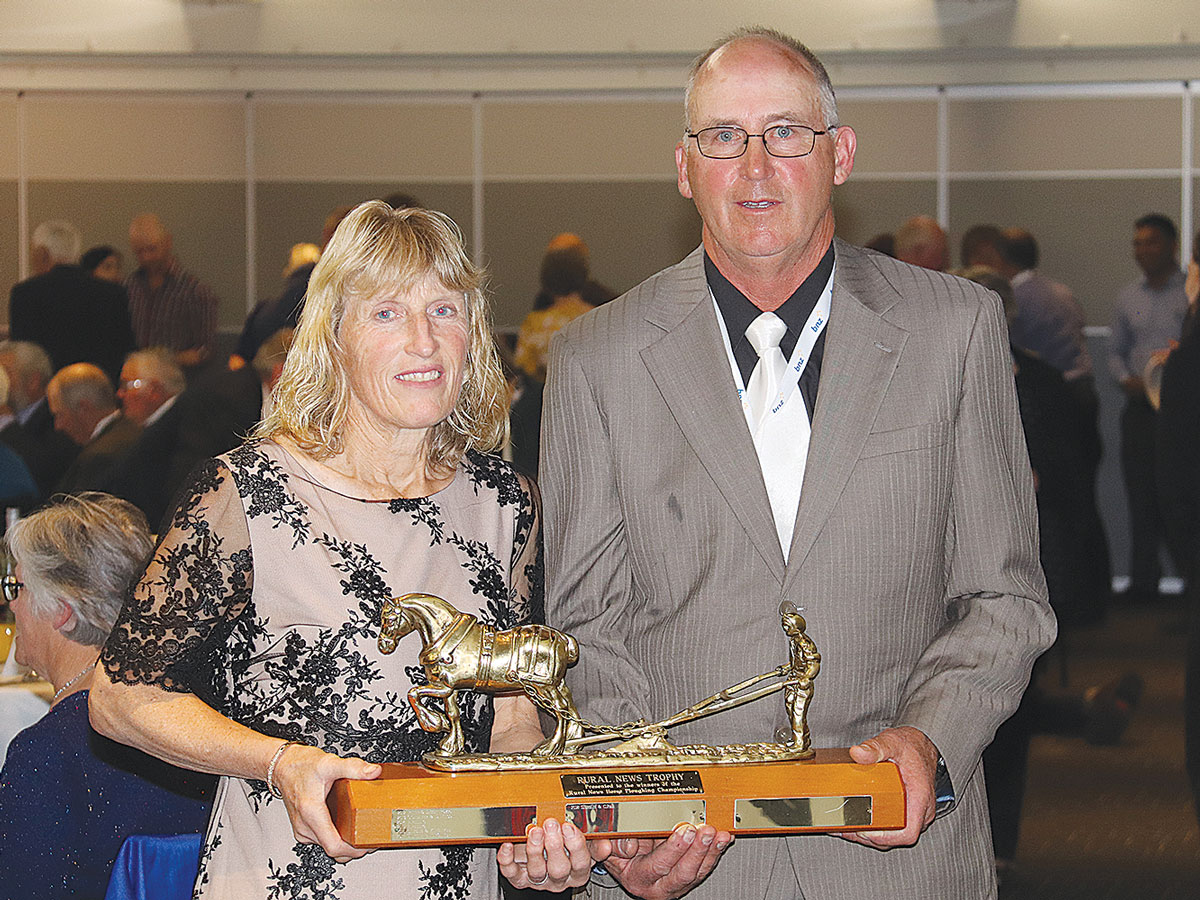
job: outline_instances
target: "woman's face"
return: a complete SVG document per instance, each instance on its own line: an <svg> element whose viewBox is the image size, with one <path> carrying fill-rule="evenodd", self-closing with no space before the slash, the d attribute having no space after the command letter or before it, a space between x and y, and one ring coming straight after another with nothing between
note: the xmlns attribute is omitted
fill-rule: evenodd
<svg viewBox="0 0 1200 900"><path fill-rule="evenodd" d="M17 663L44 672L45 670L46 639L51 629L50 624L35 616L30 609L30 588L22 586L19 591L16 599L9 605L14 617L15 632L17 637L15 645L15 658ZM13 571L18 581L22 581L22 567L18 564Z"/></svg>
<svg viewBox="0 0 1200 900"><path fill-rule="evenodd" d="M104 259L93 271L93 276L100 279L116 283L121 283L121 260L120 256L116 254L112 254Z"/></svg>
<svg viewBox="0 0 1200 900"><path fill-rule="evenodd" d="M368 297L351 297L338 331L347 356L346 372L352 397L349 423L377 431L392 432L411 430L423 434L451 414L461 387L468 342L467 300L461 292L448 288L431 274L407 291L380 292Z"/></svg>

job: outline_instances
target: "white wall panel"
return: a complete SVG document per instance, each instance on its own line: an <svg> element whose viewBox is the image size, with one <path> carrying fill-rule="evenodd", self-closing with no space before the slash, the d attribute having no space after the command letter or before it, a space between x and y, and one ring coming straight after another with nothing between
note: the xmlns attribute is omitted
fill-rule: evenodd
<svg viewBox="0 0 1200 900"><path fill-rule="evenodd" d="M1118 97L1028 97L949 101L950 172L1017 172L1091 170L1178 169L1181 162L1181 98L1124 96Z"/></svg>
<svg viewBox="0 0 1200 900"><path fill-rule="evenodd" d="M470 104L409 103L317 100L303 102L259 97L255 104L255 166L258 179L282 181L469 181L472 176L472 124Z"/></svg>
<svg viewBox="0 0 1200 900"><path fill-rule="evenodd" d="M561 101L549 103L531 102L489 102L483 107L484 177L489 180L554 179L675 179L674 147L684 134L682 91L677 101L649 102Z"/></svg>
<svg viewBox="0 0 1200 900"><path fill-rule="evenodd" d="M34 179L81 181L227 181L245 178L245 133L243 100L176 97L163 98L28 94L22 99L25 105L28 177Z"/></svg>

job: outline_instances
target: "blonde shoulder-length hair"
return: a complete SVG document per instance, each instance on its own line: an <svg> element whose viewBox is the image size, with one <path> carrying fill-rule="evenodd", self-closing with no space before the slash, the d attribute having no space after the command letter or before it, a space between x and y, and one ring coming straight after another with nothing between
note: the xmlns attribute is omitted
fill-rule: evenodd
<svg viewBox="0 0 1200 900"><path fill-rule="evenodd" d="M383 201L368 201L354 208L338 226L312 274L295 337L274 392L274 409L256 429L253 437L263 439L285 436L319 460L343 452L343 432L350 405L350 391L346 371L347 360L340 330L348 299L405 290L433 274L448 288L463 293L467 306L468 343L462 385L451 414L431 429L426 465L432 470L454 468L467 450L493 451L502 445L507 435L508 415L506 385L492 334L483 272L467 258L458 226L444 213L418 208L393 209Z"/></svg>

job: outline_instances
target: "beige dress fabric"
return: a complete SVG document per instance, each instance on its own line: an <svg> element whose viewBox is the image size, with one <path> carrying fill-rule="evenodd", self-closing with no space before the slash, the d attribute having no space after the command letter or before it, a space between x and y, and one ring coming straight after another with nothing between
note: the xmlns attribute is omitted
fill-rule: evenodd
<svg viewBox="0 0 1200 900"><path fill-rule="evenodd" d="M244 445L201 470L103 653L111 678L195 692L226 715L260 732L377 762L412 760L433 747L438 737L421 731L406 700L407 690L424 679L418 634L407 636L391 656L377 648L380 606L387 598L416 591L434 594L496 626L509 627L541 613L537 502L532 485L495 457L470 454L448 487L426 498L371 502L346 496L320 484L277 444ZM495 853L486 847L380 851L337 865L317 846L296 844L283 802L270 796L263 781L223 777L203 848L197 899L350 900L357 898L499 898ZM476 695L462 696L462 719L469 749L486 750L491 730L491 701Z"/></svg>

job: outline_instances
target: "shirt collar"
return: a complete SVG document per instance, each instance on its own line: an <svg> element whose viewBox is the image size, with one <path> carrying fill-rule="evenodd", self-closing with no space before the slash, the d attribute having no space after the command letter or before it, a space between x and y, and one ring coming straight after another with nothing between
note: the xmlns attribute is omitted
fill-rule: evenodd
<svg viewBox="0 0 1200 900"><path fill-rule="evenodd" d="M746 329L763 312L721 273L706 252L704 258L706 278L724 320L732 343L736 346L744 337ZM792 336L799 334L824 290L831 276L835 257L832 243L813 271L775 312L783 321Z"/></svg>
<svg viewBox="0 0 1200 900"><path fill-rule="evenodd" d="M158 407L143 423L143 428L147 428L161 419L174 404L178 398L178 394L171 396Z"/></svg>
<svg viewBox="0 0 1200 900"><path fill-rule="evenodd" d="M118 409L109 414L97 422L89 439L88 443L90 443L98 438L108 426L112 422L120 415L121 411Z"/></svg>

